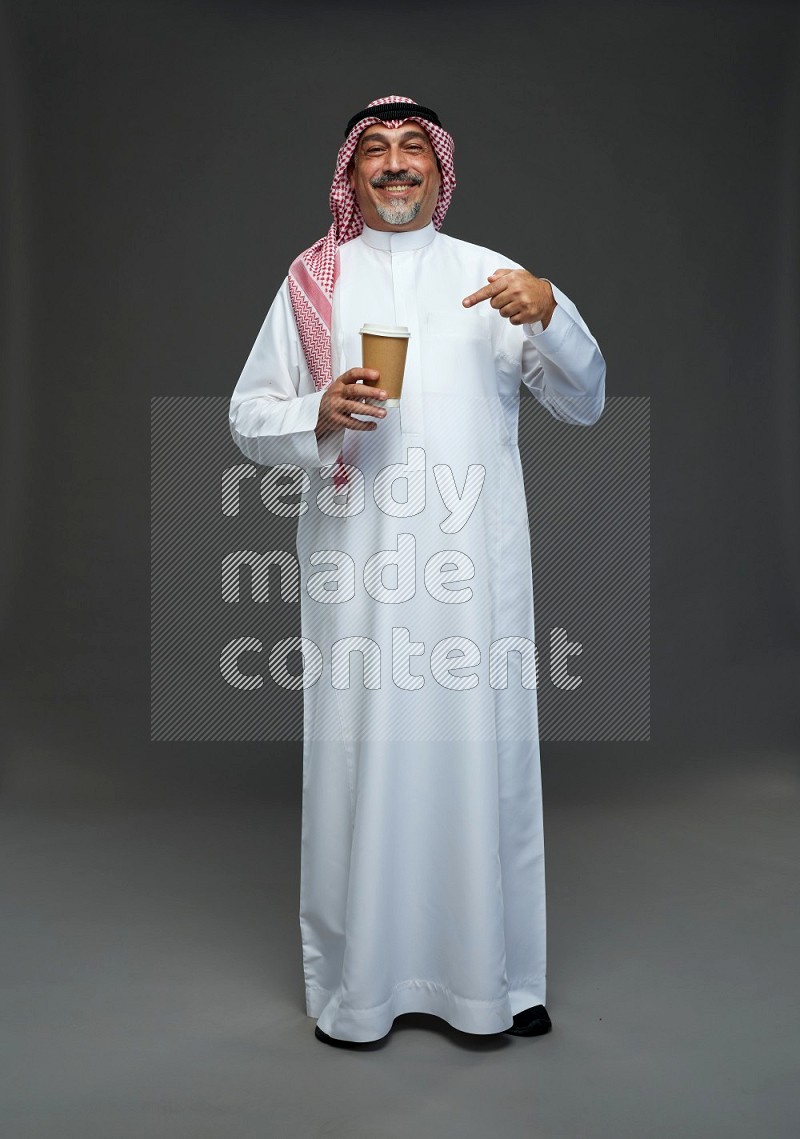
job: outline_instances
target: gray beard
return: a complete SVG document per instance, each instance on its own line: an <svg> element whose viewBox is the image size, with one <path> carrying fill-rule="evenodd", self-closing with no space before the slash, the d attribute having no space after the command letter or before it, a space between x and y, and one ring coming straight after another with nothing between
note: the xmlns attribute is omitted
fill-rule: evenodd
<svg viewBox="0 0 800 1139"><path fill-rule="evenodd" d="M400 205L393 207L380 205L376 206L377 213L382 220L388 224L395 225L402 225L407 224L415 219L421 207L421 202L417 201L416 203L405 206Z"/></svg>

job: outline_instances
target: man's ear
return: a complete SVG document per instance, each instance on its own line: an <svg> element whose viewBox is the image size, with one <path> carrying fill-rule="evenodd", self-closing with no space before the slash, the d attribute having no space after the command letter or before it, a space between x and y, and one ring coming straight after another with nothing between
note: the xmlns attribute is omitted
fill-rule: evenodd
<svg viewBox="0 0 800 1139"><path fill-rule="evenodd" d="M355 157L352 155L349 161L346 172L349 184L351 189L355 189L354 183L355 161Z"/></svg>

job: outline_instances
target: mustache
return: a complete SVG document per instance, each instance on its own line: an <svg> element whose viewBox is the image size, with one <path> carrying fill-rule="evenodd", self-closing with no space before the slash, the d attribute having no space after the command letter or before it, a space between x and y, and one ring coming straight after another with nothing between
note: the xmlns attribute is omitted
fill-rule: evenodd
<svg viewBox="0 0 800 1139"><path fill-rule="evenodd" d="M384 188L385 186L399 182L409 183L415 185L421 184L423 180L422 176L415 172L405 171L394 173L387 173L383 175L376 176L370 180L370 185L374 188Z"/></svg>

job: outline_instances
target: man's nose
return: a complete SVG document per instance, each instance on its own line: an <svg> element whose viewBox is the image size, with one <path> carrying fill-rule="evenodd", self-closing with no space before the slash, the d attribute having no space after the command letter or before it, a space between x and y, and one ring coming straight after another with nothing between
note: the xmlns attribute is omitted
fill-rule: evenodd
<svg viewBox="0 0 800 1139"><path fill-rule="evenodd" d="M393 172L399 171L404 169L405 158L399 149L395 152L387 152L386 161L387 168Z"/></svg>

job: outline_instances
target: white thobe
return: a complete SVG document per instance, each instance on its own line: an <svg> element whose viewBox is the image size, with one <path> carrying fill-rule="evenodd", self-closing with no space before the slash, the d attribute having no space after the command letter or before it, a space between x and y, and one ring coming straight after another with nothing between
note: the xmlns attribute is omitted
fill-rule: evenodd
<svg viewBox="0 0 800 1139"><path fill-rule="evenodd" d="M446 236L430 225L414 232L364 232L340 248L340 272L333 298L332 354L335 377L362 363L359 329L363 323L405 325L410 333L402 399L370 432L342 428L318 440L315 435L320 400L305 362L285 281L257 337L230 402L233 440L249 459L268 466L292 465L305 509L297 518L304 670L304 740L300 916L307 1012L329 1036L354 1041L378 1040L401 1012L428 1012L469 1033L498 1033L512 1024L513 1014L546 1001L546 921L543 825L536 689L531 554L517 428L521 383L558 419L589 426L604 406L605 366L598 345L572 302L553 284L557 305L547 328L513 325L485 302L465 310L460 302L498 268L519 266L495 252ZM346 488L336 492L332 476L338 454L351 470Z"/></svg>

